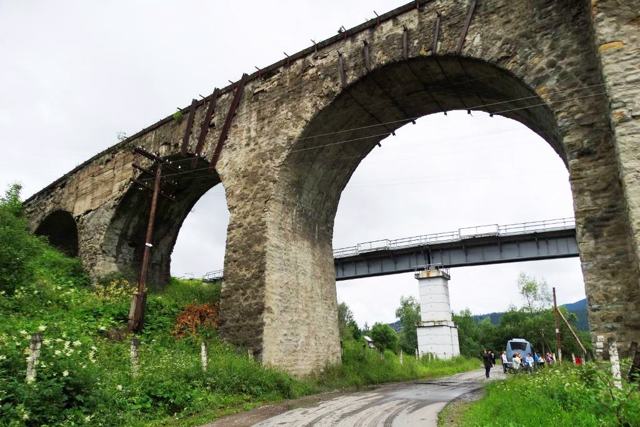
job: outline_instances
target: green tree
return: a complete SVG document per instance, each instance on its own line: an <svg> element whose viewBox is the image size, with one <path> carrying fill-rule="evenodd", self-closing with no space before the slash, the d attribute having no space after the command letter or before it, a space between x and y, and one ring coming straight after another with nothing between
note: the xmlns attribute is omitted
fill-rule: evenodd
<svg viewBox="0 0 640 427"><path fill-rule="evenodd" d="M396 311L396 316L400 321L402 330L399 335L399 343L404 352L412 355L417 347L417 327L421 321L420 312L420 306L417 300L413 297L401 297L400 302L400 306Z"/></svg>
<svg viewBox="0 0 640 427"><path fill-rule="evenodd" d="M399 339L397 333L389 325L380 323L375 323L372 327L370 333L371 338L373 339L376 346L381 352L388 349L397 352Z"/></svg>
<svg viewBox="0 0 640 427"><path fill-rule="evenodd" d="M532 277L528 276L524 273L520 273L517 284L519 291L525 302L525 308L530 312L547 308L549 307L552 299L547 283L543 280L539 281Z"/></svg>
<svg viewBox="0 0 640 427"><path fill-rule="evenodd" d="M13 184L6 192L4 196L0 198L0 290L12 295L16 287L30 281L33 276L33 269L28 266L35 255L41 252L43 245L29 233L27 224L22 214L22 206L20 200L21 185Z"/></svg>
<svg viewBox="0 0 640 427"><path fill-rule="evenodd" d="M340 336L342 340L349 339L359 339L361 336L361 332L357 324L354 319L353 314L347 304L343 302L338 305L338 315Z"/></svg>

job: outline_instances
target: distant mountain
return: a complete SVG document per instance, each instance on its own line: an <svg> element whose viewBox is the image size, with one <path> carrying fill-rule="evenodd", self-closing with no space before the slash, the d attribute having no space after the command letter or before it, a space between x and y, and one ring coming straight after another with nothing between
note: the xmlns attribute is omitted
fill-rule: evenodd
<svg viewBox="0 0 640 427"><path fill-rule="evenodd" d="M573 313L577 316L577 326L579 330L588 331L589 329L588 321L587 316L587 304L586 299L582 299L582 300L569 304L562 305L570 312ZM504 312L495 312L491 313L471 316L478 322L483 321L486 317L490 319L491 323L495 324L499 323L501 318L504 314Z"/></svg>

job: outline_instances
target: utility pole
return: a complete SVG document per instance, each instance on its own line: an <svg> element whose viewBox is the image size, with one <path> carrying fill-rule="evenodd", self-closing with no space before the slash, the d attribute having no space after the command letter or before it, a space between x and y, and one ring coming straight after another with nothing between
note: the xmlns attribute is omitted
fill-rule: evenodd
<svg viewBox="0 0 640 427"><path fill-rule="evenodd" d="M133 151L154 161L155 169L155 174L149 170L134 164L134 168L140 170L145 174L154 176L154 182L152 193L151 206L148 221L145 239L145 243L140 272L137 285L137 289L133 296L130 308L128 326L129 332L139 332L142 328L144 324L144 314L146 298L146 282L151 252L153 245L153 232L159 195L162 195L172 200L174 198L161 190L162 170L163 164L169 164L163 159L139 147ZM135 183L149 189L149 186L139 180L134 180Z"/></svg>
<svg viewBox="0 0 640 427"><path fill-rule="evenodd" d="M557 304L556 293L556 289L557 288L553 287L553 300L554 308L555 330L556 338L557 356L558 362L562 361L561 338L560 331L559 314Z"/></svg>

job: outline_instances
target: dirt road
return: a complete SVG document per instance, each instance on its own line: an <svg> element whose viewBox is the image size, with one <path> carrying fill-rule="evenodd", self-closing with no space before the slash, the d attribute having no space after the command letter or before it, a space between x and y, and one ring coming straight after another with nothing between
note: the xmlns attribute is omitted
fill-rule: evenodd
<svg viewBox="0 0 640 427"><path fill-rule="evenodd" d="M289 404L263 407L243 414L239 414L219 420L209 426L225 426L230 427L249 426L268 427L279 426L382 426L386 427L397 426L418 426L425 427L437 425L437 415L448 402L462 395L481 388L487 381L484 376L484 370L477 370L439 379L382 386L372 391L323 396L291 402ZM503 378L501 367L491 371L492 379Z"/></svg>

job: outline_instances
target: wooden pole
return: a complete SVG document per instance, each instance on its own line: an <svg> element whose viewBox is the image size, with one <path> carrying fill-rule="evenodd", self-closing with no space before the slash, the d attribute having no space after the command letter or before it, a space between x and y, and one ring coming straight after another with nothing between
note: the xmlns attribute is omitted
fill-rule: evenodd
<svg viewBox="0 0 640 427"><path fill-rule="evenodd" d="M156 162L157 166L155 176L151 203L151 207L149 215L145 240L145 245L143 255L141 268L138 283L137 290L133 297L130 309L128 327L130 332L138 332L143 328L144 322L144 314L146 295L146 281L152 245L153 231L156 213L158 197L159 196L162 170L162 162Z"/></svg>
<svg viewBox="0 0 640 427"><path fill-rule="evenodd" d="M556 290L553 286L553 298L554 310L555 330L556 338L557 356L558 362L562 362L561 338L560 331L560 326L558 313L559 313L557 305Z"/></svg>
<svg viewBox="0 0 640 427"><path fill-rule="evenodd" d="M557 312L558 314L564 322L572 334L574 338L579 345L583 353L583 355L586 359L587 352L586 348L584 346L574 330L568 321L562 313L562 312L558 310Z"/></svg>

